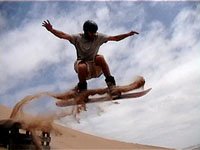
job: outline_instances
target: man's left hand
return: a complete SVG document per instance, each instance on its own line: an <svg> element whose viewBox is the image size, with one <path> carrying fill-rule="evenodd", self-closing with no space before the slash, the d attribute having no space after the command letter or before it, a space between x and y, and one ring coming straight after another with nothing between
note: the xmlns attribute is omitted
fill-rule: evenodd
<svg viewBox="0 0 200 150"><path fill-rule="evenodd" d="M130 33L129 31L129 36L131 36L135 34L139 34L139 33L135 31L131 31Z"/></svg>

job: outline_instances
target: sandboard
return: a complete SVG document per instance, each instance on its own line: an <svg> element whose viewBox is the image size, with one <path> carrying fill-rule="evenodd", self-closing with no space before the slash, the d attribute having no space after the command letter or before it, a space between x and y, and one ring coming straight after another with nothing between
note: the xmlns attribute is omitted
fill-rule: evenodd
<svg viewBox="0 0 200 150"><path fill-rule="evenodd" d="M147 94L152 88L148 88L150 89L143 90L138 92L124 93L119 97L112 99L112 98L108 96L104 96L95 98L96 97L90 98L88 99L87 103L101 102L108 101L122 100L125 99L136 98L141 97Z"/></svg>
<svg viewBox="0 0 200 150"><path fill-rule="evenodd" d="M126 99L137 98L141 97L145 95L150 91L151 91L152 88L150 88L148 89L137 92L125 93L124 92L121 96L114 99L108 95L96 97L89 97L86 103L86 104L89 103L93 103L102 102L111 101L122 100ZM72 106L77 104L74 100L64 101L60 100L62 101L58 101L57 100L56 105L60 107Z"/></svg>
<svg viewBox="0 0 200 150"><path fill-rule="evenodd" d="M143 87L144 87L145 81L143 77L139 76L135 81L127 85L121 86L117 86L115 89L116 92L118 92L122 93L120 97L113 99L112 95L111 97L109 92L109 88L89 89L81 93L77 93L75 90L71 90L64 93L52 95L50 95L57 99L56 105L60 107L70 106L74 105L90 103L101 102L108 101L125 99L130 98L135 98L140 97L148 93L151 89L151 88L138 92L134 92L132 91ZM97 94L100 97L96 97Z"/></svg>

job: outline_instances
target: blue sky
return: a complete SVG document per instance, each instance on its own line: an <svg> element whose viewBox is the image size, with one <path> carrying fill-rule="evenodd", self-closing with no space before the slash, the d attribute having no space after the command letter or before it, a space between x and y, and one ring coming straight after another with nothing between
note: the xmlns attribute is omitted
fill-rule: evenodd
<svg viewBox="0 0 200 150"><path fill-rule="evenodd" d="M112 73L115 77L118 84L126 84L133 80L134 76L141 75L146 79L146 87L152 87L153 89L147 96L137 99L137 101L131 100L124 101L117 105L109 103L105 103L94 105L88 105L88 111L80 114L81 123L77 124L73 118L67 117L60 120L61 124L92 134L104 137L128 142L162 146L177 148L182 148L192 145L199 144L200 134L200 89L199 52L200 42L200 15L200 5L198 1L170 2L154 1L142 2L54 2L42 1L44 2L0 2L0 95L0 104L6 105L10 107L14 106L18 101L27 95L37 93L43 91L61 92L71 88L77 84L77 76L73 69L73 64L76 58L76 53L74 48L69 42L56 38L41 26L44 20L49 19L55 28L71 34L75 33L82 32L82 25L85 20L92 19L98 23L100 32L110 35L114 35L122 33L126 33L132 30L137 30L140 34L126 39L119 42L108 42L102 46L99 53L104 55L109 64ZM31 107L33 112L42 112L54 110L61 111L61 109L56 107L53 102L42 102L40 101ZM89 80L89 88L106 86L105 85L103 76L98 79ZM105 111L100 113L100 108ZM69 108L63 108L62 111L66 110Z"/></svg>

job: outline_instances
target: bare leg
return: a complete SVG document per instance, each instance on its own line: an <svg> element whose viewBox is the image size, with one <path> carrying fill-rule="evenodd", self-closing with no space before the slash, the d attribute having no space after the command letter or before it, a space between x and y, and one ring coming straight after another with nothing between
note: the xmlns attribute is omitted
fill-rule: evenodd
<svg viewBox="0 0 200 150"><path fill-rule="evenodd" d="M78 75L79 81L80 82L82 83L86 81L87 73L87 65L86 64L81 62L81 63L78 64L78 69L77 67L78 71Z"/></svg>
<svg viewBox="0 0 200 150"><path fill-rule="evenodd" d="M87 90L87 84L86 79L88 74L87 69L87 65L83 62L82 62L78 64L77 69L78 76L79 80L79 82L77 86L77 90L80 92L84 90Z"/></svg>
<svg viewBox="0 0 200 150"><path fill-rule="evenodd" d="M102 69L104 75L106 79L105 80L108 87L110 91L111 95L113 99L119 97L121 94L122 93L118 91L114 91L115 86L116 88L116 83L114 77L112 76L111 75L109 67L104 58L102 55L97 55L95 61L96 65L100 66Z"/></svg>
<svg viewBox="0 0 200 150"><path fill-rule="evenodd" d="M96 65L101 67L102 69L102 71L105 77L107 77L111 76L110 70L108 65L103 56L101 55L97 55L95 59L95 61Z"/></svg>

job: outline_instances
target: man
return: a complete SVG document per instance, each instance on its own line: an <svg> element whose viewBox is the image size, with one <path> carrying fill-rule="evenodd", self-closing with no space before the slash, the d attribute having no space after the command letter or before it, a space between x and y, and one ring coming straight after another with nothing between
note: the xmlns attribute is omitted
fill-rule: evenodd
<svg viewBox="0 0 200 150"><path fill-rule="evenodd" d="M116 86L115 78L111 75L108 64L106 62L103 56L98 54L99 49L102 44L107 42L108 41L119 41L135 34L139 34L138 32L134 31L129 32L129 33L112 36L105 35L97 32L98 28L97 24L93 21L91 20L87 20L83 25L83 29L84 33L74 34L70 34L54 29L50 22L48 20L43 22L42 27L43 25L46 29L59 38L68 40L69 42L75 46L77 54L77 59L74 65L74 68L78 75L79 82L77 85L77 91L80 92L86 90L87 90L87 84L86 80L99 77L102 73L104 74L106 83L111 93L112 93L112 89Z"/></svg>

